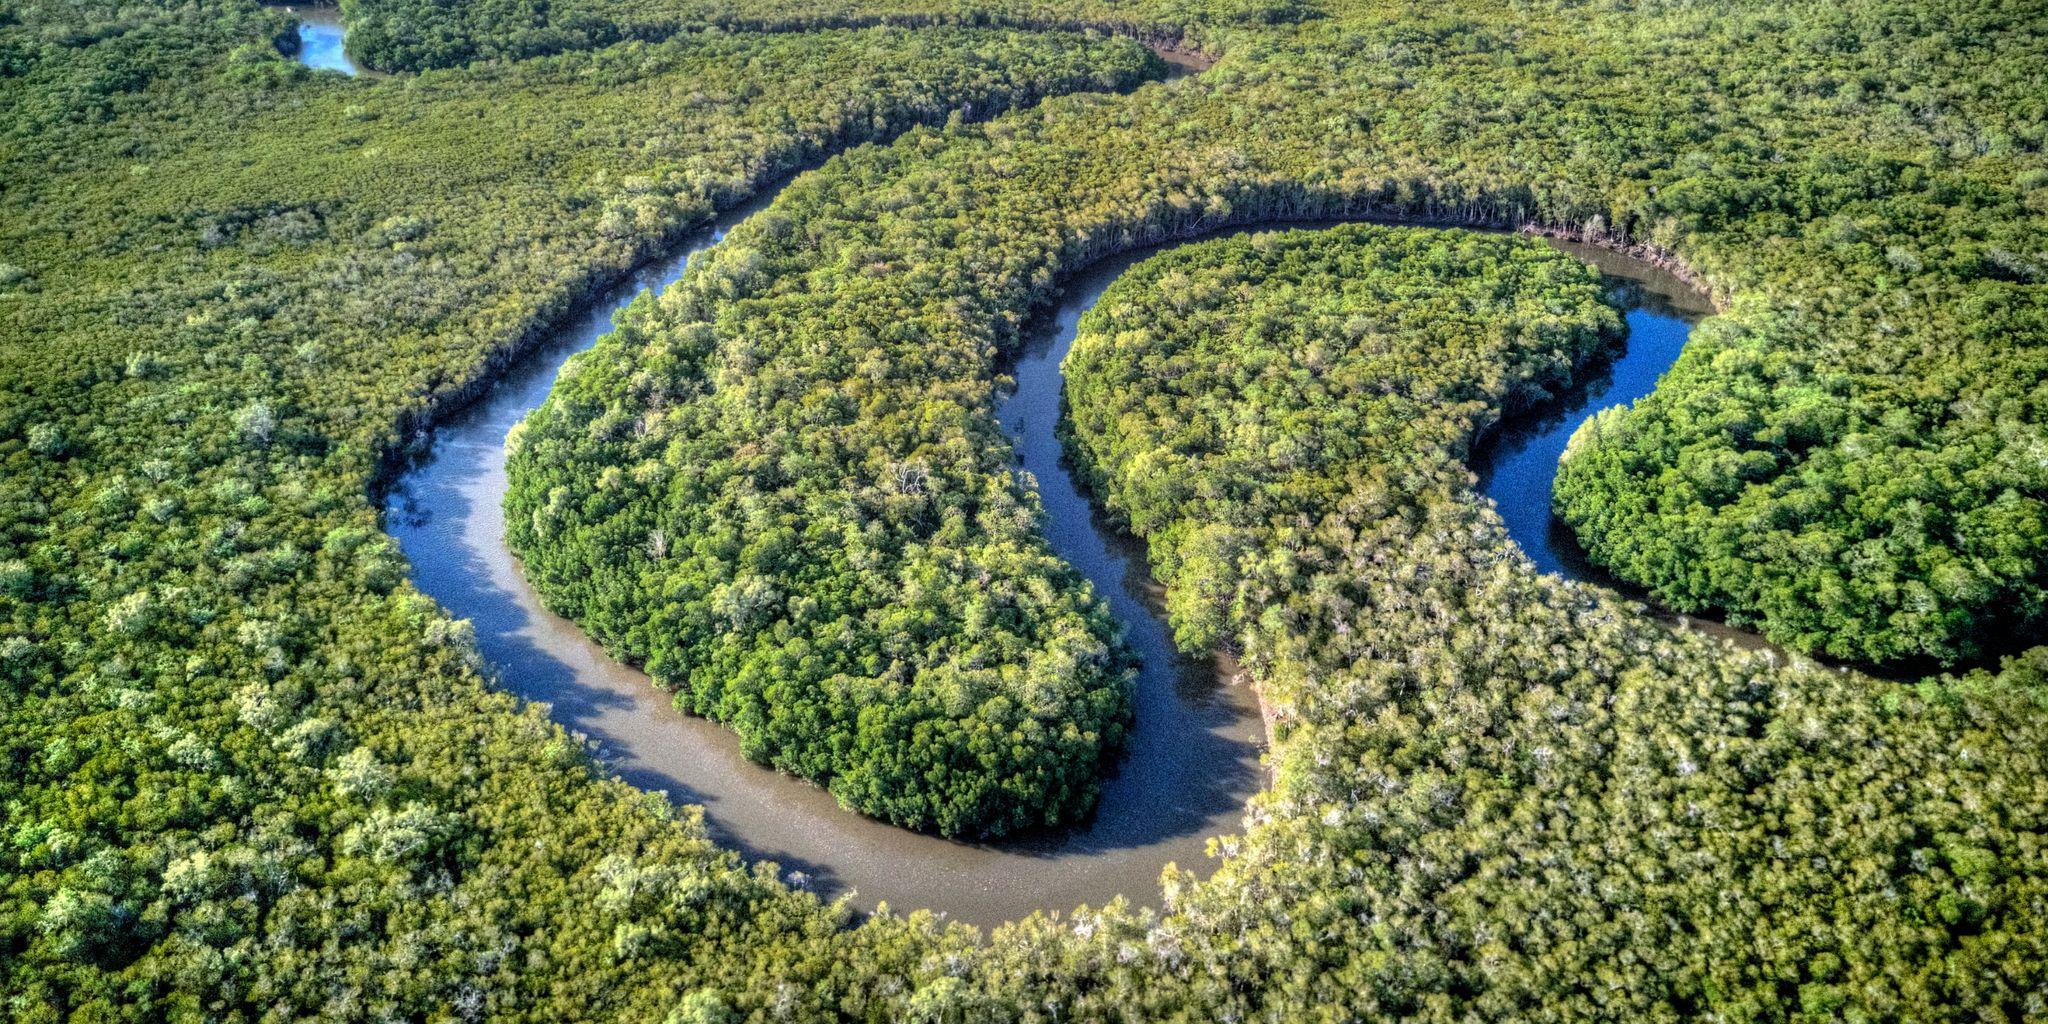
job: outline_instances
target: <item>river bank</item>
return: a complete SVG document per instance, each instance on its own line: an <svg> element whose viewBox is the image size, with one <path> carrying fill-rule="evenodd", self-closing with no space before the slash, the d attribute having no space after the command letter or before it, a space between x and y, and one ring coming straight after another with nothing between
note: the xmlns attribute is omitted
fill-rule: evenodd
<svg viewBox="0 0 2048 1024"><path fill-rule="evenodd" d="M477 627L479 647L510 692L547 704L558 721L589 738L604 763L634 785L704 808L713 836L751 858L772 860L824 897L849 895L858 909L929 907L971 924L996 924L1041 909L1062 911L1123 896L1141 904L1157 902L1159 871L1169 863L1206 873L1209 837L1239 832L1244 803L1269 780L1260 757L1271 736L1271 715L1225 651L1194 659L1176 652L1141 545L1105 520L1065 464L1058 432L1064 358L1082 315L1124 269L1178 241L1102 260L1070 278L1058 302L1038 317L1010 372L1016 386L998 405L998 419L1041 497L1048 541L1109 602L1142 666L1135 688L1136 723L1126 755L1107 779L1095 819L1076 828L993 843L965 843L904 831L844 810L819 787L746 761L729 729L679 712L644 674L609 657L570 622L545 610L503 543L504 438L546 394L562 364L608 331L611 313L641 289L665 287L700 250L767 199L727 215L683 244L680 255L642 271L506 369L436 432L423 460L396 482L387 504L389 526L413 566L416 585ZM1311 225L1263 224L1230 229L1230 233ZM1667 365L1677 348L1644 350ZM1539 513L1548 520L1547 489Z"/></svg>

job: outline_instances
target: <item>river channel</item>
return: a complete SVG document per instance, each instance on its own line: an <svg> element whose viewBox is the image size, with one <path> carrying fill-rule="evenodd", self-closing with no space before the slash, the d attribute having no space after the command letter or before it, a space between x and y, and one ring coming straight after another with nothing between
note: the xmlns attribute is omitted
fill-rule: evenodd
<svg viewBox="0 0 2048 1024"><path fill-rule="evenodd" d="M677 711L644 674L609 657L572 623L545 610L504 543L505 437L545 397L564 362L608 332L613 313L642 290L663 288L680 274L689 259L766 201L734 211L686 243L676 255L635 275L518 363L481 398L439 425L428 452L389 492L386 523L410 561L415 585L476 627L479 647L506 690L547 705L558 722L595 740L608 765L633 785L704 807L714 838L750 857L776 861L799 882L829 897L850 892L857 907L932 908L956 919L989 926L1042 909L1064 911L1123 895L1138 903L1157 903L1159 871L1169 862L1207 874L1209 837L1239 832L1244 802L1263 785L1263 729L1255 696L1225 659L1192 659L1174 652L1141 547L1102 521L1062 462L1057 430L1064 358L1080 317L1121 272L1158 249L1129 252L1073 276L1053 311L1041 318L1011 372L1017 388L999 404L1000 423L1041 491L1049 543L1105 596L1143 665L1135 693L1137 719L1128 754L1105 781L1100 810L1087 826L990 844L957 842L905 831L841 809L822 788L746 761L731 731ZM1573 247L1574 254L1594 258L1633 300L1630 342L1598 384L1543 416L1509 425L1485 446L1478 461L1487 494L1495 499L1517 538L1546 571L1581 572L1566 538L1550 528L1549 486L1564 439L1594 409L1643 394L1676 356L1703 304L1681 282L1647 265Z"/></svg>

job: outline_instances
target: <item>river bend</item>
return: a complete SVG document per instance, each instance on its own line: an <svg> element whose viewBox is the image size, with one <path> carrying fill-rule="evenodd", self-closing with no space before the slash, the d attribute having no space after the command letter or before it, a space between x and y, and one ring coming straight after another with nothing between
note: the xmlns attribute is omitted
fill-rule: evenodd
<svg viewBox="0 0 2048 1024"><path fill-rule="evenodd" d="M596 741L608 765L633 785L704 807L713 838L751 857L776 861L798 882L828 897L849 893L859 908L933 909L959 920L989 926L1042 909L1062 911L1123 895L1139 904L1157 904L1159 871L1170 862L1206 875L1208 838L1240 831L1244 804L1263 784L1263 729L1255 697L1225 659L1191 659L1175 652L1141 546L1103 522L1062 462L1057 434L1062 382L1060 367L1081 316L1124 269L1159 250L1141 250L1105 261L1070 279L1058 305L1039 321L1012 371L1017 388L999 404L999 420L1044 499L1047 540L1103 594L1142 662L1130 751L1104 783L1100 811L1086 827L981 845L908 832L844 810L821 788L743 759L735 735L719 725L678 712L644 674L609 657L572 623L545 610L504 543L505 437L547 394L563 363L609 330L612 314L641 291L673 283L692 256L766 200L736 210L687 242L676 255L635 275L511 368L487 393L438 427L429 451L390 491L385 521L410 561L415 585L476 627L478 645L504 689L547 706L557 722ZM1638 262L1570 246L1643 298L1628 315L1633 340L1600 384L1538 418L1507 426L1480 454L1483 490L1496 500L1513 534L1546 571L1582 571L1550 523L1549 490L1564 439L1595 408L1643 394L1676 356L1702 303L1677 279Z"/></svg>

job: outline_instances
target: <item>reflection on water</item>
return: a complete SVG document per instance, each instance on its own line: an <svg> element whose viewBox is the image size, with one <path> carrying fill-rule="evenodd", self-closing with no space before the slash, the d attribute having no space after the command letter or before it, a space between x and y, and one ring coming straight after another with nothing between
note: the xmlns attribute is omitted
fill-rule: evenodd
<svg viewBox="0 0 2048 1024"><path fill-rule="evenodd" d="M1684 348L1694 323L1710 312L1695 292L1676 278L1635 261L1617 261L1608 252L1558 242L1559 248L1595 263L1623 304L1628 331L1625 346L1605 367L1595 366L1586 385L1528 416L1509 421L1480 448L1472 461L1483 493L1495 501L1512 537L1542 571L1598 581L1601 572L1587 561L1575 538L1551 514L1551 497L1560 459L1571 436L1585 420L1604 408L1631 404L1650 393Z"/></svg>
<svg viewBox="0 0 2048 1024"><path fill-rule="evenodd" d="M856 906L928 907L976 924L995 924L1043 908L1063 911L1125 895L1139 903L1157 903L1159 870L1168 862L1207 872L1206 839L1239 830L1243 803L1259 787L1262 726L1248 688L1231 682L1231 666L1174 655L1164 625L1150 609L1151 581L1139 553L1096 524L1085 500L1059 465L1054 431L1059 398L1058 360L1072 340L1075 320L1120 268L1105 268L1075 284L1015 371L1023 387L1003 405L1003 419L1045 494L1051 543L1106 595L1145 664L1136 688L1136 722L1129 755L1105 781L1101 811L1087 827L992 845L954 842L909 832L841 810L823 789L745 761L728 729L678 712L644 675L611 659L570 622L545 611L503 543L504 438L546 395L563 361L608 330L612 312L643 288L664 286L681 271L686 256L649 270L516 366L479 400L440 427L428 458L398 481L387 507L387 527L404 547L418 587L476 626L480 647L507 690L551 706L554 719L598 741L612 767L630 783L702 806L718 841L805 874L809 885L828 896L856 890ZM715 240L721 228L687 246L693 252Z"/></svg>
<svg viewBox="0 0 2048 1024"><path fill-rule="evenodd" d="M338 8L322 6L285 8L300 17L298 35L300 44L296 57L302 63L311 68L338 71L351 76L357 75L360 70L344 51L344 30Z"/></svg>
<svg viewBox="0 0 2048 1024"><path fill-rule="evenodd" d="M765 200L723 218L675 258L644 271L513 368L485 396L441 426L428 456L397 483L387 507L387 525L410 559L416 585L476 627L480 648L509 692L550 705L555 720L597 741L609 765L636 786L704 807L715 838L751 857L774 860L827 897L852 892L857 907L931 908L974 924L995 924L1042 908L1062 911L1123 895L1140 904L1157 903L1159 870L1169 862L1207 873L1206 839L1239 830L1243 805L1265 779L1259 763L1263 732L1256 701L1225 658L1187 658L1174 651L1141 546L1103 523L1063 463L1056 433L1062 390L1060 363L1073 342L1078 320L1122 270L1159 250L1144 250L1103 262L1074 278L1011 370L1017 389L1000 403L998 418L1042 496L1049 544L1103 594L1143 665L1135 690L1136 724L1126 757L1104 781L1101 809L1084 827L994 844L960 843L909 832L842 810L821 788L745 761L728 729L678 712L644 675L609 658L573 624L544 610L503 543L504 441L508 431L544 398L564 361L608 331L612 313L640 291L673 282L688 259ZM1547 570L1578 574L1583 563L1550 523L1549 490L1563 443L1590 410L1645 394L1676 356L1702 308L1690 289L1642 264L1597 254L1609 276L1632 279L1640 299L1629 313L1631 337L1612 372L1565 406L1498 434L1478 460L1486 485L1518 542Z"/></svg>
<svg viewBox="0 0 2048 1024"><path fill-rule="evenodd" d="M1553 240L1552 245L1599 268L1623 304L1628 331L1625 347L1604 364L1591 367L1592 379L1554 403L1504 423L1475 452L1472 461L1482 493L1494 501L1510 535L1541 571L1614 589L1629 597L1643 600L1641 591L1620 583L1590 561L1575 537L1551 512L1553 487L1565 446L1581 424L1604 408L1632 404L1650 393L1681 353L1696 323L1714 311L1701 292L1667 271L1593 246ZM1704 617L1655 612L1666 620L1751 650L1769 650L1786 659L1792 656L1756 634Z"/></svg>

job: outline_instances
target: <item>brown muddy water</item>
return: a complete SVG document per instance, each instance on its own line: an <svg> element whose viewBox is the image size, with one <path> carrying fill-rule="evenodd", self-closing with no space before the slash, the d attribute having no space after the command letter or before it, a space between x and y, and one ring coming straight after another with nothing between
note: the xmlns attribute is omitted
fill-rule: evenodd
<svg viewBox="0 0 2048 1024"><path fill-rule="evenodd" d="M479 648L508 692L549 705L556 721L597 741L608 764L632 784L704 808L715 838L750 857L773 860L824 896L853 892L856 907L931 908L973 924L993 925L1043 908L1063 911L1125 895L1140 903L1157 903L1159 871L1169 862L1206 873L1208 837L1238 831L1244 801L1261 787L1263 729L1255 699L1219 662L1177 656L1156 606L1141 551L1095 520L1083 494L1057 461L1058 361L1072 339L1075 319L1129 260L1103 266L1077 282L1016 369L1021 388L1003 407L1003 420L1045 498L1051 544L1104 594L1144 664L1135 689L1136 721L1128 754L1104 785L1100 811L1087 827L993 844L956 842L902 830L843 810L821 788L743 759L733 734L719 725L678 712L642 673L609 657L572 623L545 610L503 542L504 437L545 396L564 361L608 331L612 313L642 289L667 286L688 261L758 203L686 243L683 253L636 276L512 368L490 391L438 427L428 454L395 483L387 503L387 527L405 550L416 586L476 626Z"/></svg>
<svg viewBox="0 0 2048 1024"><path fill-rule="evenodd" d="M394 484L387 503L387 527L403 546L418 587L475 626L480 650L507 691L547 705L557 722L596 741L606 764L633 785L703 807L714 838L752 858L776 861L793 879L827 897L850 893L857 908L932 909L964 922L991 926L1042 909L1062 912L1123 896L1140 905L1157 905L1160 872L1169 862L1205 875L1215 866L1205 850L1211 837L1239 832L1245 802L1263 786L1263 727L1256 698L1225 658L1190 659L1174 651L1141 546L1103 521L1061 459L1057 435L1062 385L1060 363L1073 342L1078 319L1123 270L1161 249L1143 249L1104 261L1072 278L1011 369L1017 387L1000 404L998 417L1044 501L1048 541L1105 598L1142 662L1129 752L1105 782L1099 812L1087 826L988 844L957 842L902 830L842 809L820 787L745 760L731 731L681 712L640 672L609 657L572 623L545 610L504 543L505 437L547 394L563 363L609 331L612 314L643 289L665 287L728 227L767 203L764 199L725 216L667 260L643 270L510 369L485 395L441 424L426 455ZM1642 262L1559 242L1628 286L1631 339L1600 383L1544 414L1506 425L1478 453L1484 492L1495 500L1515 537L1544 571L1596 576L1549 520L1549 487L1564 440L1591 411L1644 394L1681 350L1692 323L1709 310L1686 284ZM1236 231L1302 226L1271 224Z"/></svg>

